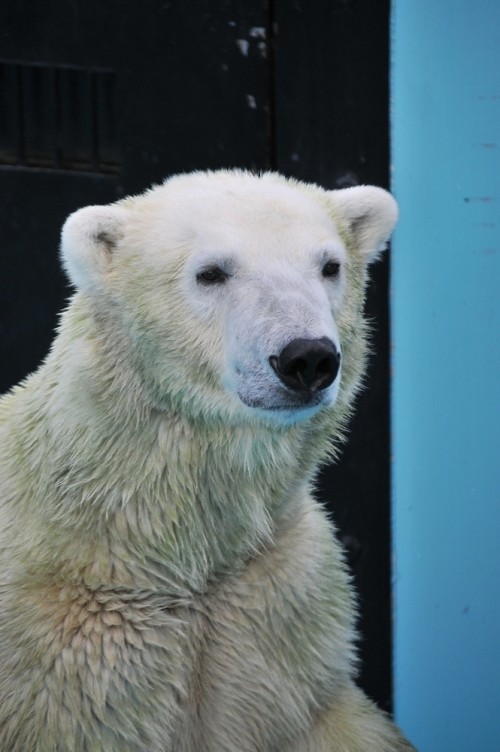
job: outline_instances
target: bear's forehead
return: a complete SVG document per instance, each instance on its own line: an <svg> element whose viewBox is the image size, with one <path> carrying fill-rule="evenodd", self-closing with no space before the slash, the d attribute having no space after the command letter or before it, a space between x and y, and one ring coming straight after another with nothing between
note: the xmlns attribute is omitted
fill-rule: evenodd
<svg viewBox="0 0 500 752"><path fill-rule="evenodd" d="M304 217L327 218L326 204L321 200L325 192L309 190L303 186L282 180L271 180L267 176L261 177L235 174L212 182L208 180L197 179L196 176L186 177L185 181L166 183L160 190L159 196L167 203L173 202L178 206L190 210L194 208L202 215L209 216L231 212L236 216L252 216L256 214L269 220L273 217L294 216L297 212Z"/></svg>
<svg viewBox="0 0 500 752"><path fill-rule="evenodd" d="M289 253L295 248L299 251L341 245L337 229L327 202L320 191L310 193L295 185L281 182L268 182L249 175L249 179L240 180L236 177L213 183L206 180L187 179L183 182L172 181L149 194L136 207L140 216L146 209L148 220L146 232L154 234L163 247L184 247L241 252L251 249L273 247L277 251L281 248Z"/></svg>

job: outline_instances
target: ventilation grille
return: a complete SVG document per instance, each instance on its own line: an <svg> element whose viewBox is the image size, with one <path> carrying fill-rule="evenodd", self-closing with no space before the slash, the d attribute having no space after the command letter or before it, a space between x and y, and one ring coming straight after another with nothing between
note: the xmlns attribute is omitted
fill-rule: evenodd
<svg viewBox="0 0 500 752"><path fill-rule="evenodd" d="M119 172L118 140L116 130L115 97L115 75L109 71L0 62L0 164L36 168L114 173Z"/></svg>

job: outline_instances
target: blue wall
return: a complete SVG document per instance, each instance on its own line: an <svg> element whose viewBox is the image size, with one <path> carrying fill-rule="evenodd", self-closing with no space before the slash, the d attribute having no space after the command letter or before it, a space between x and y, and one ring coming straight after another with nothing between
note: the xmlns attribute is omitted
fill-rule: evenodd
<svg viewBox="0 0 500 752"><path fill-rule="evenodd" d="M393 435L394 449L395 633L395 667L396 719L422 752L500 752L500 414L500 3L496 0L393 0L392 57L393 186L402 215L392 247L392 316L394 343Z"/></svg>

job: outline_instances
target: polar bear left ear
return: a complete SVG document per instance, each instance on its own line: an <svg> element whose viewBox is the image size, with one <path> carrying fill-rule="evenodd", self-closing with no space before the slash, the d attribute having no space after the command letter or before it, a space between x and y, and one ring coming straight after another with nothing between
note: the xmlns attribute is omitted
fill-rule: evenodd
<svg viewBox="0 0 500 752"><path fill-rule="evenodd" d="M398 209L396 201L388 192L381 188L373 186L357 186L345 189L328 192L336 213L344 225L345 229L353 241L355 248L365 256L368 262L376 260L385 247L386 243L394 228L398 217Z"/></svg>
<svg viewBox="0 0 500 752"><path fill-rule="evenodd" d="M126 210L122 207L113 204L104 206L90 206L80 209L69 216L62 229L60 251L63 265L71 281L77 289L93 294L102 289L105 283L106 275L110 268L115 250L119 241L123 236L123 227L125 222Z"/></svg>

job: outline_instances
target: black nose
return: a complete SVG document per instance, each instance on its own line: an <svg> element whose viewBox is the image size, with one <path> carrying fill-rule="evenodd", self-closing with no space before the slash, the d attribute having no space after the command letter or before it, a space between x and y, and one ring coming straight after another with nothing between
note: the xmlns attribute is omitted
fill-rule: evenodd
<svg viewBox="0 0 500 752"><path fill-rule="evenodd" d="M294 339L283 349L279 355L270 357L269 361L273 369L284 384L289 388L295 391L314 392L327 388L334 380L337 375L340 364L340 354L331 340L325 337L318 339Z"/></svg>

